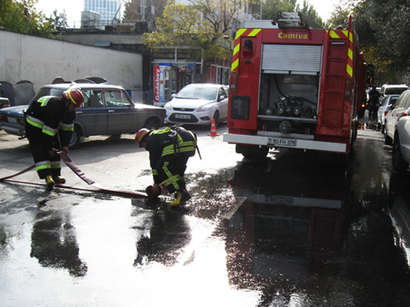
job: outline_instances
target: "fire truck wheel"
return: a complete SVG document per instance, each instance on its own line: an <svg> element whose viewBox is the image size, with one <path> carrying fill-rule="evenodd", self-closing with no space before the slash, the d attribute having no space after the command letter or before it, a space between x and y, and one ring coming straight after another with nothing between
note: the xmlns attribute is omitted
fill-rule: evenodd
<svg viewBox="0 0 410 307"><path fill-rule="evenodd" d="M238 151L237 149L237 152L240 152L246 159L251 160L261 160L265 159L269 151L269 148L265 146L261 147L253 146L245 146L247 147L243 147Z"/></svg>

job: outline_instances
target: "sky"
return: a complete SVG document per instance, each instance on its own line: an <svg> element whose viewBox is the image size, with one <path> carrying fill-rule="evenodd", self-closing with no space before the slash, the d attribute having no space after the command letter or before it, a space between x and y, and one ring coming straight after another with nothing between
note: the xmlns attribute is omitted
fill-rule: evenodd
<svg viewBox="0 0 410 307"><path fill-rule="evenodd" d="M54 10L61 12L65 11L66 15L67 14L69 26L78 27L80 26L81 15L84 5L84 0L38 0L36 8L39 12L41 9L46 16L50 16ZM307 0L315 9L318 13L321 18L325 21L329 18L338 0ZM296 1L301 5L303 4L303 0Z"/></svg>

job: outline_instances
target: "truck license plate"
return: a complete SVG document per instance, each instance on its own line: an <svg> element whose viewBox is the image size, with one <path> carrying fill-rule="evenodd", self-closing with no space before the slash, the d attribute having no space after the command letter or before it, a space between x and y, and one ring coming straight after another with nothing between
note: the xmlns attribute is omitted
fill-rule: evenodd
<svg viewBox="0 0 410 307"><path fill-rule="evenodd" d="M191 117L190 115L182 114L175 114L175 118L184 119L190 119Z"/></svg>
<svg viewBox="0 0 410 307"><path fill-rule="evenodd" d="M269 145L282 146L292 146L290 147L296 146L296 140L292 139L279 138L269 137L268 139L268 143Z"/></svg>

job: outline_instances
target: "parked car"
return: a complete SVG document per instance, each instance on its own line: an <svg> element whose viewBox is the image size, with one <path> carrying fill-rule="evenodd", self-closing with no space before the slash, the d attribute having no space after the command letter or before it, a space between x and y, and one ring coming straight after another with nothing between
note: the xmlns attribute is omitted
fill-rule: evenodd
<svg viewBox="0 0 410 307"><path fill-rule="evenodd" d="M396 94L400 95L403 92L408 89L408 86L404 84L383 84L381 88L381 95L384 96Z"/></svg>
<svg viewBox="0 0 410 307"><path fill-rule="evenodd" d="M163 123L165 116L165 110L162 108L133 102L123 87L119 86L105 84L79 83L74 84L81 89L85 96L84 106L76 109L76 119L74 123L74 132L70 144L71 147L79 143L81 138L96 135L113 135L117 136L123 133L134 133L143 127L154 129L160 127ZM28 105L24 105L0 109L0 125L7 133L23 136L25 132L23 112L27 109ZM62 96L63 91L73 84L67 83L61 83L59 84L52 84L43 86L36 95L33 100L34 101L43 96Z"/></svg>
<svg viewBox="0 0 410 307"><path fill-rule="evenodd" d="M193 83L187 85L180 90L164 107L166 111L166 122L184 124L209 125L214 117L215 125L227 119L228 111L228 98L227 85L204 83Z"/></svg>
<svg viewBox="0 0 410 307"><path fill-rule="evenodd" d="M10 107L9 99L6 97L0 97L0 110L1 108Z"/></svg>
<svg viewBox="0 0 410 307"><path fill-rule="evenodd" d="M383 134L384 132L385 126L385 122L386 114L392 109L393 109L395 105L397 100L400 95L389 95L381 98L379 109L378 107L378 111L377 114L378 122L378 126L380 129Z"/></svg>
<svg viewBox="0 0 410 307"><path fill-rule="evenodd" d="M395 108L388 112L386 118L385 141L386 144L393 145L392 156L393 170L400 172L406 170L410 162L410 90L407 90L401 94L397 101Z"/></svg>

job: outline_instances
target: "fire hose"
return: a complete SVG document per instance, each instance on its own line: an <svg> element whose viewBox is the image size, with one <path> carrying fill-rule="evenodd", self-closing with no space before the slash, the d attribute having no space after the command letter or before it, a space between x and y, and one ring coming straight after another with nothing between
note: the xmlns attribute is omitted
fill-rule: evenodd
<svg viewBox="0 0 410 307"><path fill-rule="evenodd" d="M115 190L102 187L97 185L93 179L86 177L85 173L78 168L72 161L68 155L64 151L59 151L58 153L66 166L72 170L75 174L89 185L91 185L95 188L84 188L68 186L69 185L57 184L56 187L58 188L74 190L85 191L112 195L130 198L146 198L147 194L142 192L122 190ZM31 182L11 179L12 178L27 172L34 168L35 166L34 164L14 174L3 177L0 178L0 182L7 182L25 184L33 185L38 186L45 186L45 184Z"/></svg>

